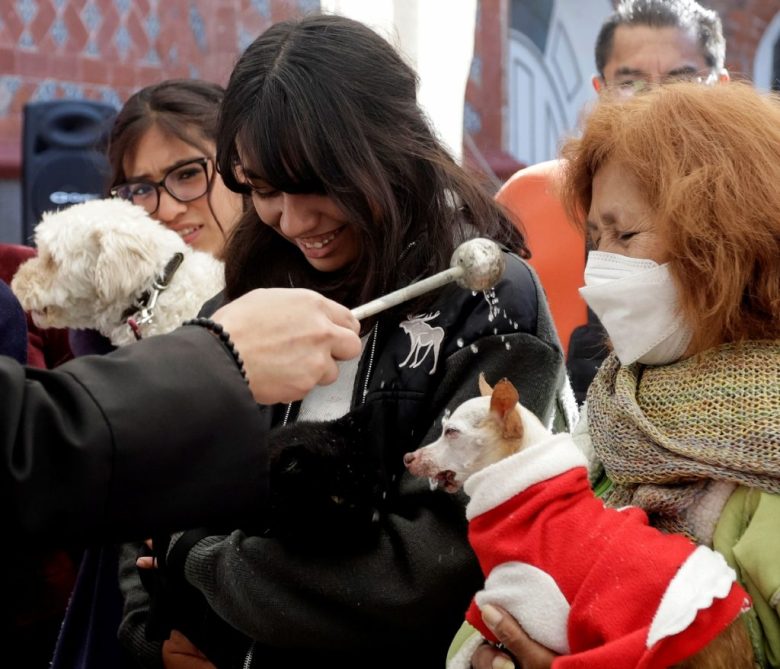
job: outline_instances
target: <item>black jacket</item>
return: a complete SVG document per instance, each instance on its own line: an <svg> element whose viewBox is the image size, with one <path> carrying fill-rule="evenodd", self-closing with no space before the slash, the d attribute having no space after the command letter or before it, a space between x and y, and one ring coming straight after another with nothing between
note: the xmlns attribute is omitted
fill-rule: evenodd
<svg viewBox="0 0 780 669"><path fill-rule="evenodd" d="M0 470L0 517L13 544L28 541L51 546L101 540L144 538L150 533L207 523L231 521L258 514L267 500L267 454L262 444L268 427L228 351L203 328L189 326L169 335L152 338L103 357L89 356L66 363L53 371L24 368L10 358L0 356L0 427L3 461Z"/></svg>
<svg viewBox="0 0 780 669"><path fill-rule="evenodd" d="M376 513L362 514L347 534L325 517L307 542L253 529L212 536L201 530L187 532L172 543L165 568L170 579L193 585L211 603L211 615L198 614L185 633L220 666L242 666L250 644L231 631L221 637L216 620L224 619L250 640L254 666L318 665L327 660L337 666L440 666L471 597L483 580L467 539L463 496L431 490L427 482L407 475L402 456L439 435L442 415L478 392L478 375L483 371L491 384L506 376L518 387L522 401L547 424L568 429L563 403L568 387L561 349L539 284L529 267L516 256L507 255L507 269L493 296L473 293L452 285L441 290L427 311L427 325L410 324L408 315L384 314L369 335L354 386L350 419L355 423L362 456L353 468L375 467L376 477L371 479ZM295 418L296 407L275 407L270 439L298 443L301 431L327 429L327 424L279 426ZM122 636L132 644L142 644L138 611L128 613ZM415 359L410 330L424 335L420 342L441 340L435 373L433 347L421 346ZM344 441L335 429L330 433L333 439ZM310 505L316 518L320 509Z"/></svg>

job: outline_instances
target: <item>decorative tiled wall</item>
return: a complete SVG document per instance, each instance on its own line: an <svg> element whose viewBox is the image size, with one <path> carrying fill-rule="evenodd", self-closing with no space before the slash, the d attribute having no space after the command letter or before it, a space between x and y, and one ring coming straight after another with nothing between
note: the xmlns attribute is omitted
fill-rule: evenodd
<svg viewBox="0 0 780 669"><path fill-rule="evenodd" d="M117 105L137 88L160 79L177 76L196 76L224 83L236 57L255 36L276 20L319 9L319 0L0 0L0 177L15 177L20 164L19 145L22 106L29 100L87 97ZM480 0L479 5L474 61L467 91L464 123L470 139L502 179L519 166L503 149L507 130L504 126L505 94L503 63L511 0ZM776 12L780 11L780 0L701 0L721 14L728 43L727 66L736 76L749 75L758 39Z"/></svg>
<svg viewBox="0 0 780 669"><path fill-rule="evenodd" d="M21 110L26 102L64 98L84 98L103 101L118 106L134 91L143 86L170 77L200 77L225 84L236 57L252 39L275 21L319 9L319 0L0 0L0 176L16 176L20 163Z"/></svg>

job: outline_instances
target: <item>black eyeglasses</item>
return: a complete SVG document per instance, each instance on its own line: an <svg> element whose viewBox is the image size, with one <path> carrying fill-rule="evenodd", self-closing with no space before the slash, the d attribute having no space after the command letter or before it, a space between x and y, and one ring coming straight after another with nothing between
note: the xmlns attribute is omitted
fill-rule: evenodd
<svg viewBox="0 0 780 669"><path fill-rule="evenodd" d="M184 203L192 201L206 194L209 189L208 158L201 157L176 165L167 172L159 182L136 180L126 182L110 189L111 196L127 200L142 207L150 214L154 214L159 207L161 187L177 201Z"/></svg>
<svg viewBox="0 0 780 669"><path fill-rule="evenodd" d="M615 92L621 97L630 97L637 93L640 93L659 85L642 78L636 79L627 79L621 80L607 84L607 88L611 91ZM683 72L667 76L659 84L666 84L684 82L696 83L711 86L718 82L718 74L714 70L704 74L694 71L689 72Z"/></svg>

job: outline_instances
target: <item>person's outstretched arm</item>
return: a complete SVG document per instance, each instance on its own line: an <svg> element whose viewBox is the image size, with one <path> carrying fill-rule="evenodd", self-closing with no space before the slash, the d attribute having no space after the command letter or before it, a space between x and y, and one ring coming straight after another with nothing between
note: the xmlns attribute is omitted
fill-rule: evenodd
<svg viewBox="0 0 780 669"><path fill-rule="evenodd" d="M266 417L255 401L283 401L302 396L314 385L335 380L335 358L353 357L361 352L356 322L345 308L306 290L255 290L221 309L213 318L224 326L245 364L246 381L229 350L206 328L191 326L128 346L106 356L80 358L49 372L24 368L10 358L0 358L0 437L3 455L0 467L0 517L11 534L46 543L143 538L155 533L209 523L235 523L238 518L253 517L264 507L267 491Z"/></svg>

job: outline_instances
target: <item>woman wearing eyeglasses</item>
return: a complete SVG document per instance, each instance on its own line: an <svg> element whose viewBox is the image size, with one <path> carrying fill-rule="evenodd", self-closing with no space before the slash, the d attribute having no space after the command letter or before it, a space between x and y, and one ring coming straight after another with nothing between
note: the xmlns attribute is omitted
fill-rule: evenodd
<svg viewBox="0 0 780 669"><path fill-rule="evenodd" d="M214 166L218 109L225 91L218 85L203 80L166 80L142 89L129 98L116 118L110 137L108 155L112 170L110 195L130 200L142 207L165 226L177 232L189 246L220 256L227 237L242 211L242 196L227 190Z"/></svg>
<svg viewBox="0 0 780 669"><path fill-rule="evenodd" d="M242 197L228 190L215 168L217 118L224 91L218 84L194 79L171 79L140 89L128 99L116 117L109 138L108 157L112 172L109 191L111 196L127 199L142 207L156 220L179 234L186 243L196 249L220 257L228 236L242 212ZM91 331L71 331L69 339L70 348L76 356L108 352L113 348L104 337Z"/></svg>

